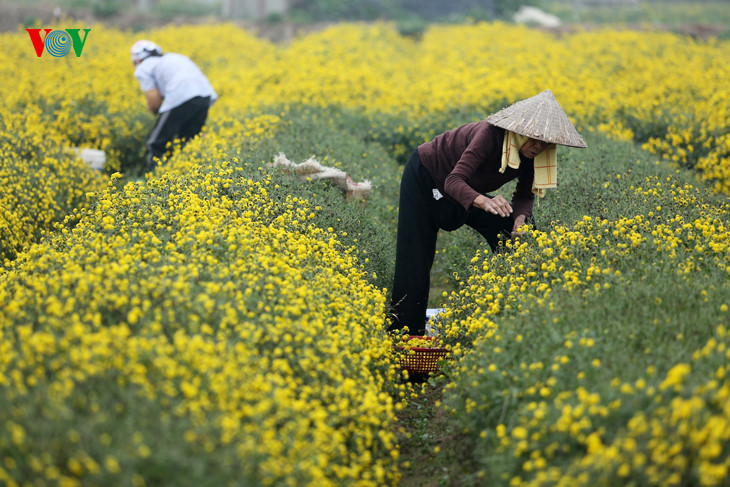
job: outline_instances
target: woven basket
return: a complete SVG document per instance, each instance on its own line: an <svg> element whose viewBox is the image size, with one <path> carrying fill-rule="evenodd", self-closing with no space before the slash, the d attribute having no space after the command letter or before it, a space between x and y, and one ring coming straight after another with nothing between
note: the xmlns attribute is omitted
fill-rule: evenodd
<svg viewBox="0 0 730 487"><path fill-rule="evenodd" d="M398 360L400 367L408 372L409 378L423 378L433 373L438 372L442 361L447 357L448 353L447 349L441 348L412 347L406 343L402 345L395 345L395 348L399 351ZM423 340L434 341L434 337L414 335L409 335L408 341L416 339Z"/></svg>

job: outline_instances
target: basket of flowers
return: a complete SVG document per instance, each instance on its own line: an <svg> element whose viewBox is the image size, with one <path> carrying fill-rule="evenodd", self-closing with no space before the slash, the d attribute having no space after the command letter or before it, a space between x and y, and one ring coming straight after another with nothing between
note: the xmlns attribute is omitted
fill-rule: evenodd
<svg viewBox="0 0 730 487"><path fill-rule="evenodd" d="M401 368L407 371L409 378L424 378L433 373L438 372L442 361L447 357L448 353L447 349L438 346L438 342L435 337L415 335L409 335L401 337L401 341L394 346L398 352L398 362Z"/></svg>

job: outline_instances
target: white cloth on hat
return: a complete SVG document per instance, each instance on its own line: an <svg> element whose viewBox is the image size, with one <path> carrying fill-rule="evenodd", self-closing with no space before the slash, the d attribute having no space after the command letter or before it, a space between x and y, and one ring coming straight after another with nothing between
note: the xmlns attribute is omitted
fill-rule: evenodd
<svg viewBox="0 0 730 487"><path fill-rule="evenodd" d="M549 144L545 149L534 158L534 174L532 192L541 198L545 196L545 188L557 188L557 149L556 144ZM509 131L505 131L500 172L503 174L508 166L515 169L519 168L521 162L519 152L520 148L527 142L528 138L519 134Z"/></svg>

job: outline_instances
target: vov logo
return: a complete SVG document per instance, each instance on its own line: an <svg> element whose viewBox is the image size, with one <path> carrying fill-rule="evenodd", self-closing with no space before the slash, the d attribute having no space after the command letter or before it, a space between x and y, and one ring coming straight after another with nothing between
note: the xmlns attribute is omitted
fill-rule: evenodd
<svg viewBox="0 0 730 487"><path fill-rule="evenodd" d="M84 29L84 36L82 41L79 31L83 29L73 28L68 28L64 30L42 29L36 28L30 29L30 27L27 31L35 49L37 57L41 57L45 48L46 52L55 57L62 57L67 55L70 51L72 47L77 57L80 57L86 41L90 28ZM41 30L45 31L45 36L41 38Z"/></svg>

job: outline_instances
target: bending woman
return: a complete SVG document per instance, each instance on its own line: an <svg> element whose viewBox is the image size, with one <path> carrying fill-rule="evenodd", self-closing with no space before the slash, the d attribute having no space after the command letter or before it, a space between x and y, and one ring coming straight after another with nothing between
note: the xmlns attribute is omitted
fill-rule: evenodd
<svg viewBox="0 0 730 487"><path fill-rule="evenodd" d="M586 143L575 129L549 89L537 95L518 102L478 122L469 123L448 131L421 145L414 151L406 164L401 180L395 270L391 302L393 317L389 330L399 330L406 327L414 334L423 334L430 284L430 273L435 254L438 229L453 231L466 224L480 233L494 252L501 238L520 234L524 224L532 219L534 196L544 197L545 189L557 187L556 145L586 147ZM503 197L487 194L516 179L517 183L510 203Z"/></svg>

